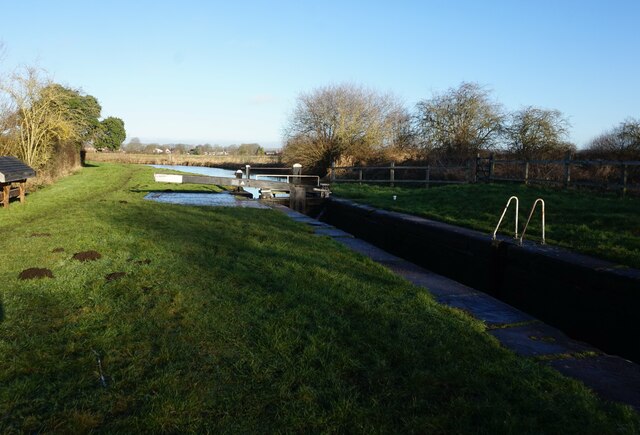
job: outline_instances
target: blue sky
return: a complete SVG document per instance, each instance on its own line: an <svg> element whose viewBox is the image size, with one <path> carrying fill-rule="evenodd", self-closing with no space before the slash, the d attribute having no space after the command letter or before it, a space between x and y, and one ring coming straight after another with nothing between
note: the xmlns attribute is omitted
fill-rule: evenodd
<svg viewBox="0 0 640 435"><path fill-rule="evenodd" d="M21 65L36 65L48 71L53 79L97 97L103 108L103 115L123 118L129 136L147 141L228 144L254 141L269 146L279 146L283 127L299 93L330 84L350 82L397 95L410 109L420 100L469 80L486 86L508 111L531 105L563 111L572 124L571 140L581 146L594 136L630 117L640 118L640 1L513 0L509 1L201 1L41 1L25 0L0 2L0 39L6 47L0 70L6 73Z"/></svg>

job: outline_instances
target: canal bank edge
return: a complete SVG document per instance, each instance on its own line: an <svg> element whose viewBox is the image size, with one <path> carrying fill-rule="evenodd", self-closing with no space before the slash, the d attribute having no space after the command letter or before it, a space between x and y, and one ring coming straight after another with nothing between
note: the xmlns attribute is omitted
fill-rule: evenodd
<svg viewBox="0 0 640 435"><path fill-rule="evenodd" d="M640 270L618 267L613 263L554 247L525 242L522 247L512 239L500 237L494 242L491 235L419 217L391 211L380 210L348 200L332 197L326 201L322 220L392 253L437 273L494 296L562 330L573 338L590 343L609 353L616 354L636 362L640 361L640 352L635 331L640 330L640 317L637 312L640 302Z"/></svg>

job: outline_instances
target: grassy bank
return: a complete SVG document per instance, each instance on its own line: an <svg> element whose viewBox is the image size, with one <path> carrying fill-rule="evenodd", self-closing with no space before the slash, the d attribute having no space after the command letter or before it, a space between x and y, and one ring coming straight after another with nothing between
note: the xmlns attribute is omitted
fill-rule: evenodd
<svg viewBox="0 0 640 435"><path fill-rule="evenodd" d="M87 154L87 159L96 162L103 162L133 164L151 164L174 165L204 166L209 167L230 167L234 169L247 164L256 165L279 165L280 161L279 156L268 156L264 155L256 156L241 156L237 155L217 156L168 154L136 154L122 153L92 152Z"/></svg>
<svg viewBox="0 0 640 435"><path fill-rule="evenodd" d="M483 324L435 303L428 293L403 281L377 265L271 210L188 207L144 201L145 192L170 187L152 182L152 170L142 166L99 164L29 196L26 205L0 209L0 229L3 235L0 257L0 432L85 432L93 429L108 432L263 432L580 433L639 432L639 416L625 407L603 403L580 384L502 349L484 330ZM27 268L49 268L53 278L21 280L18 275ZM73 259L75 253L97 251L101 258L84 262Z"/></svg>
<svg viewBox="0 0 640 435"><path fill-rule="evenodd" d="M472 184L468 185L452 185L429 189L419 188L397 188L363 185L334 185L331 190L338 196L348 198L378 207L421 216L482 231L492 234L508 198L513 194L520 198L520 232L523 227L535 199L541 197L546 202L546 238L549 243L610 260L619 264L640 269L640 199L633 197L627 198L590 192L564 191L509 184ZM540 240L540 213L538 208L527 231L527 239ZM501 229L501 233L513 235L514 210L513 206L505 217Z"/></svg>

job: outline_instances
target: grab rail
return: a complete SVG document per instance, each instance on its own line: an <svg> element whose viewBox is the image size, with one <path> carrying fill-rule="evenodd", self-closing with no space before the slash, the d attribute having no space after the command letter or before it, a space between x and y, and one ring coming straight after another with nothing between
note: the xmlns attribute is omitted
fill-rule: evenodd
<svg viewBox="0 0 640 435"><path fill-rule="evenodd" d="M535 210L538 203L541 203L541 212L542 234L542 244L545 245L545 202L541 197L535 200L525 226L521 235L519 244L522 245L525 234L530 220Z"/></svg>
<svg viewBox="0 0 640 435"><path fill-rule="evenodd" d="M515 196L511 196L508 201L504 209L497 225L494 231L492 236L492 240L496 240L496 235L499 228L511 202L511 201L515 199L515 224L514 239L518 239L518 225L519 203L519 199Z"/></svg>

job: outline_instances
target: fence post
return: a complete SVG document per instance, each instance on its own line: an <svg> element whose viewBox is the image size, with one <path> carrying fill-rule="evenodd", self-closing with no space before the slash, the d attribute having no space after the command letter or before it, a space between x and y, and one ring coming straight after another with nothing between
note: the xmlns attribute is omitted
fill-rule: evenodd
<svg viewBox="0 0 640 435"><path fill-rule="evenodd" d="M471 182L472 178L471 165L471 160L468 159L466 162L466 182L467 184Z"/></svg>
<svg viewBox="0 0 640 435"><path fill-rule="evenodd" d="M427 165L426 169L425 180L425 187L428 188L430 187L430 165Z"/></svg>
<svg viewBox="0 0 640 435"><path fill-rule="evenodd" d="M525 185L528 185L529 183L529 161L525 161L524 179Z"/></svg>
<svg viewBox="0 0 640 435"><path fill-rule="evenodd" d="M486 180L490 183L493 177L494 173L494 168L495 170L494 164L495 166L494 159L494 155L495 154L491 153L489 159L489 167L488 180Z"/></svg>
<svg viewBox="0 0 640 435"><path fill-rule="evenodd" d="M394 170L395 164L396 163L392 162L390 164L390 175L389 173L390 179L390 186L393 187L394 187L395 174L395 168Z"/></svg>
<svg viewBox="0 0 640 435"><path fill-rule="evenodd" d="M475 178L476 183L477 182L479 178L478 174L480 170L481 166L481 160L480 153L477 153L476 158Z"/></svg>
<svg viewBox="0 0 640 435"><path fill-rule="evenodd" d="M359 169L359 182L360 186L362 184L363 176L363 170L361 166Z"/></svg>
<svg viewBox="0 0 640 435"><path fill-rule="evenodd" d="M24 203L25 202L26 184L26 180L23 180L19 181L19 199L20 203Z"/></svg>
<svg viewBox="0 0 640 435"><path fill-rule="evenodd" d="M333 183L334 183L336 178L335 169L335 165L336 167L335 161L333 161L331 162L330 175L330 182Z"/></svg>
<svg viewBox="0 0 640 435"><path fill-rule="evenodd" d="M622 194L623 198L626 195L627 191L628 171L628 165L623 163L622 168L622 180L621 178L622 184Z"/></svg>
<svg viewBox="0 0 640 435"><path fill-rule="evenodd" d="M570 169L571 161L571 154L569 153L568 152L564 161L564 189L568 189L570 182L571 173Z"/></svg>

